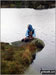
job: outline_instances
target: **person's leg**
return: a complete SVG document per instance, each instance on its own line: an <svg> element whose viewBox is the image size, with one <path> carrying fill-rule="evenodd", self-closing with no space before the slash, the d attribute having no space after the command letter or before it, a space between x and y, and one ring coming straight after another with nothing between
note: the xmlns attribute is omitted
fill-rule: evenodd
<svg viewBox="0 0 56 75"><path fill-rule="evenodd" d="M29 37L26 37L25 42L29 42Z"/></svg>
<svg viewBox="0 0 56 75"><path fill-rule="evenodd" d="M21 40L23 42L28 42L29 41L29 37L27 37Z"/></svg>
<svg viewBox="0 0 56 75"><path fill-rule="evenodd" d="M24 42L24 39L20 40L23 42Z"/></svg>

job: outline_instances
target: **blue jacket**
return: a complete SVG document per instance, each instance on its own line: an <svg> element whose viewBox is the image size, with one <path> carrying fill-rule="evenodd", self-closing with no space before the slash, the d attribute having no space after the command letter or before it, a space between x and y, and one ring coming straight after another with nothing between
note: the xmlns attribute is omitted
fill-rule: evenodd
<svg viewBox="0 0 56 75"><path fill-rule="evenodd" d="M30 30L27 30L25 36L28 37L29 36L28 31ZM32 36L35 37L36 37L35 30L34 31L34 32Z"/></svg>

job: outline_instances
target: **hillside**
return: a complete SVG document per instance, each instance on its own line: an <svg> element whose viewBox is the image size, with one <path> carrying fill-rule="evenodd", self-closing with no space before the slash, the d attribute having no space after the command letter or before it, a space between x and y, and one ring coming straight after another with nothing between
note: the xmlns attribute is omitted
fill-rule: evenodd
<svg viewBox="0 0 56 75"><path fill-rule="evenodd" d="M38 9L42 9L55 8L55 0L51 1L43 0L39 1L39 0L36 1L32 0L33 1L26 0L22 0L24 1L21 0L19 1L1 1L1 7L4 8L29 8Z"/></svg>

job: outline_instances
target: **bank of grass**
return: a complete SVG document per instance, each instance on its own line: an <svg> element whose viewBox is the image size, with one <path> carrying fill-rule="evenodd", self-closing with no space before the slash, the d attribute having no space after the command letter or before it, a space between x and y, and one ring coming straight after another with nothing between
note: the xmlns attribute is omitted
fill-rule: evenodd
<svg viewBox="0 0 56 75"><path fill-rule="evenodd" d="M35 40L34 40L30 42L26 43L24 43L19 46L20 43L23 43L19 41L15 42L13 42L11 46L9 43L7 43L1 42L1 73L4 74L23 74L24 72L29 66L32 62L33 58L33 55L37 53L35 52L37 52L43 49L44 47L44 42L42 40L39 39ZM18 44L19 45L16 44L17 42Z"/></svg>

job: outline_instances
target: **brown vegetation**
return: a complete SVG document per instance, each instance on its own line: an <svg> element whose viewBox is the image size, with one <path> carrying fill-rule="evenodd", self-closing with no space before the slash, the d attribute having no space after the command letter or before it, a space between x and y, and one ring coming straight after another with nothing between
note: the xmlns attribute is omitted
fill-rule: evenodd
<svg viewBox="0 0 56 75"><path fill-rule="evenodd" d="M23 45L19 47L17 46L11 45L8 43L3 43L2 41L1 46L1 73L4 74L23 74L26 69L28 68L26 67L30 67L29 66L32 62L35 57L34 53L35 55L38 50L39 52L39 48L40 49L40 50L44 48L44 44L41 40L43 48L40 48L40 46L38 47L36 44L36 40L32 40L34 41L24 44L26 45L23 44ZM39 39L38 38L38 40L39 40ZM22 43L22 42L21 41L21 43Z"/></svg>

